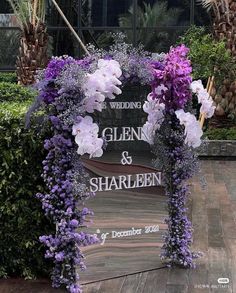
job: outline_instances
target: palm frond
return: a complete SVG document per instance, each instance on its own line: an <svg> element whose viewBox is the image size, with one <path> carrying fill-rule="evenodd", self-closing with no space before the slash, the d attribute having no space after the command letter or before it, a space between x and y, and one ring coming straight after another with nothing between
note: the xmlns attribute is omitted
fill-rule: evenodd
<svg viewBox="0 0 236 293"><path fill-rule="evenodd" d="M29 10L27 6L27 1L23 0L22 1L12 0L8 0L9 4L10 4L15 15L17 19L19 25L21 29L28 26L29 12Z"/></svg>
<svg viewBox="0 0 236 293"><path fill-rule="evenodd" d="M217 4L218 0L198 0L196 1L204 7L202 8L204 8L208 11L212 9L214 7L212 6L217 6Z"/></svg>
<svg viewBox="0 0 236 293"><path fill-rule="evenodd" d="M36 26L40 24L38 23L45 22L45 0L8 0L9 4L10 4L15 15L17 19L19 25L22 30L27 29L29 28L29 24Z"/></svg>
<svg viewBox="0 0 236 293"><path fill-rule="evenodd" d="M211 11L212 9L215 15L215 17L219 19L220 17L220 16L219 6L222 2L223 4L229 1L227 0L198 0L196 1L204 7L202 8L205 8L209 13L210 9Z"/></svg>

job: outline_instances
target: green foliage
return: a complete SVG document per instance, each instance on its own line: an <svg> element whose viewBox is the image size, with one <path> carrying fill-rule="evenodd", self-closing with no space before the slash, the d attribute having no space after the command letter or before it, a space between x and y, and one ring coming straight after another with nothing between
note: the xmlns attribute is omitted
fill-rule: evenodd
<svg viewBox="0 0 236 293"><path fill-rule="evenodd" d="M46 262L44 258L44 249L38 239L40 235L48 234L52 231L52 227L44 215L40 203L35 197L36 192L43 192L43 182L40 175L42 172L42 161L44 157L43 142L46 133L41 133L36 122L40 117L36 116L32 125L31 129L25 129L24 124L24 120L25 114L32 101L29 97L31 95L28 90L22 91L21 94L26 93L25 97L20 97L19 92L15 99L6 97L5 101L0 102L0 151L1 155L0 160L0 277L15 276L21 276L29 279L37 276L49 274L51 264ZM3 95L0 100L4 100Z"/></svg>
<svg viewBox="0 0 236 293"><path fill-rule="evenodd" d="M192 63L193 69L193 78L205 80L209 77L214 75L217 86L222 85L223 80L227 78L233 81L236 77L236 63L235 61L227 50L224 41L215 41L212 35L206 32L204 28L200 27L192 26L180 39L179 43L182 43L191 49L190 50L189 57Z"/></svg>
<svg viewBox="0 0 236 293"><path fill-rule="evenodd" d="M25 87L7 82L0 82L0 102L7 101L20 101L32 99L35 95L35 92Z"/></svg>
<svg viewBox="0 0 236 293"><path fill-rule="evenodd" d="M44 0L20 0L22 1L16 0L8 0L9 4L10 4L15 15L18 21L18 23L23 31L26 27L28 31L29 29L29 24L35 22L38 26L41 22L43 23L45 22L46 6L46 1Z"/></svg>
<svg viewBox="0 0 236 293"><path fill-rule="evenodd" d="M14 73L10 73L0 72L0 83L3 82L13 83L17 83L17 77L15 71Z"/></svg>
<svg viewBox="0 0 236 293"><path fill-rule="evenodd" d="M218 128L208 129L204 134L204 136L211 140L236 140L236 128L234 127L230 128Z"/></svg>

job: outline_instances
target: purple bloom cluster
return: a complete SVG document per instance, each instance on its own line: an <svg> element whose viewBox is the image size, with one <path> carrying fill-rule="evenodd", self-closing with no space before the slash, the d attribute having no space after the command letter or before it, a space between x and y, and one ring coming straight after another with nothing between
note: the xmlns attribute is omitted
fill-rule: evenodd
<svg viewBox="0 0 236 293"><path fill-rule="evenodd" d="M79 61L77 61L73 58L68 56L63 56L61 57L53 57L49 63L47 67L43 72L43 74L40 79L36 86L40 93L38 99L46 104L50 104L54 102L55 100L59 95L58 91L55 85L55 81L56 79L68 65L75 64Z"/></svg>
<svg viewBox="0 0 236 293"><path fill-rule="evenodd" d="M84 201L91 195L85 182L82 163L78 160L76 162L76 169L73 161L76 148L72 134L72 126L64 123L63 119L60 119L60 115L64 113L68 107L68 101L77 103L72 97L64 96L63 103L59 95L53 95L59 91L55 87L55 80L62 71L64 66L72 62L72 58L68 58L68 63L65 59L57 58L50 62L49 66L46 70L45 79L50 81L53 86L50 93L47 86L46 89L49 98L47 100L50 105L48 108L48 114L53 134L51 138L45 140L44 148L47 152L47 156L43 162L43 177L48 189L48 194L37 194L37 198L42 201L42 206L46 215L52 219L56 227L55 235L40 236L40 240L47 248L45 257L53 260L54 264L54 270L52 274L53 286L56 287L65 286L69 292L78 293L81 289L78 283L79 276L77 272L77 268L85 270L84 257L79 247L93 244L99 241L96 236L80 231L80 227L86 227L85 220L87 216L93 215L92 211L84 206ZM41 95L45 94L45 88L42 88ZM77 187L75 190L75 177Z"/></svg>
<svg viewBox="0 0 236 293"><path fill-rule="evenodd" d="M158 99L165 104L165 109L164 120L159 130L157 130L154 145L154 152L158 158L156 162L158 167L162 166L166 194L168 197L168 209L169 217L165 220L168 226L168 230L164 238L165 242L162 249L161 257L168 260L170 265L176 264L186 267L195 267L194 260L202 254L198 252L196 253L190 250L192 239L192 228L191 223L187 217L186 203L189 193L188 187L186 181L191 178L197 169L197 157L192 148L188 147L185 142L185 137L184 128L180 123L176 116L175 111L179 109L184 109L189 106L192 96L190 89L190 85L192 80L190 74L192 70L190 62L187 58L188 50L184 45L175 48L171 48L169 54L167 54L163 65L158 63L153 64L155 71L155 79L152 85L152 95L154 99ZM162 84L167 90L157 94L156 88Z"/></svg>
<svg viewBox="0 0 236 293"><path fill-rule="evenodd" d="M55 80L61 72L65 67L67 65L73 63L75 63L75 59L71 57L67 56L63 56L61 57L53 57L50 61L45 71L45 78L48 80Z"/></svg>
<svg viewBox="0 0 236 293"><path fill-rule="evenodd" d="M165 236L164 235L165 242L162 248L162 258L168 260L170 265L174 264L186 267L195 267L194 259L199 257L200 253L192 252L190 248L192 241L192 228L191 223L188 219L186 213L187 213L186 204L187 199L190 194L188 188L186 181L193 176L197 168L197 157L192 151L184 142L185 139L182 126L179 123L173 111L172 113L166 115L160 130L157 135L155 144L160 146L162 145L161 151L162 153L164 182L165 186L166 194L168 197L168 211L169 215L165 222L168 226L168 230Z"/></svg>
<svg viewBox="0 0 236 293"><path fill-rule="evenodd" d="M186 58L189 51L190 50L183 45L173 48L172 48L165 58L163 65L157 62L153 64L155 71L154 73L155 79L152 84L152 92L153 98L158 99L166 105L166 109L172 109L176 110L179 109L183 109L188 101L192 99L192 94L190 89L190 85L192 81L191 74L192 70L190 61ZM161 84L164 84L167 89L164 95L162 93L158 95L155 91L156 87Z"/></svg>

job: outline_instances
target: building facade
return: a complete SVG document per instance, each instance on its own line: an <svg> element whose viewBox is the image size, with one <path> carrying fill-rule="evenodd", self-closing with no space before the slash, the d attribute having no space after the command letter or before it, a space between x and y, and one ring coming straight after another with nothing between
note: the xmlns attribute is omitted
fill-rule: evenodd
<svg viewBox="0 0 236 293"><path fill-rule="evenodd" d="M170 46L174 44L180 35L193 24L200 25L209 25L209 18L203 9L192 0L170 0L166 1L152 0L141 1L139 0L57 0L58 3L68 19L85 43L90 43L99 48L109 46L111 42L110 32L122 31L127 37L127 41L136 45L143 42L145 49L155 52L165 52ZM7 0L0 0L0 70L14 70L15 59L17 55L20 33L14 16L8 4ZM82 53L81 49L50 0L47 0L47 24L50 37L49 55L61 55L65 54L80 57Z"/></svg>

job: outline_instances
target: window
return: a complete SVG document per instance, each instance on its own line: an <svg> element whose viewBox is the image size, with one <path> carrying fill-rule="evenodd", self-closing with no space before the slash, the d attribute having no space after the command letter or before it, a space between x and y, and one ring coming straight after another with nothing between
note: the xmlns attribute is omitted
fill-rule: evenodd
<svg viewBox="0 0 236 293"><path fill-rule="evenodd" d="M146 49L155 52L167 51L170 45L174 44L178 38L191 24L204 25L209 24L209 18L206 12L192 0L133 0L56 0L73 26L85 43L91 43L98 47L106 47L110 45L111 39L108 34L111 32L123 31L127 36L128 41L134 44L143 43ZM47 24L50 37L50 55L61 55L66 54L78 57L81 57L83 53L76 40L72 35L50 0L47 0ZM0 35L4 36L5 44L0 43L0 69L14 69L14 59L17 53L18 40L14 39L18 30L17 25L9 14L11 11L9 5L6 0L0 0ZM5 57L6 48L13 46L13 58ZM6 29L6 23L10 24Z"/></svg>

